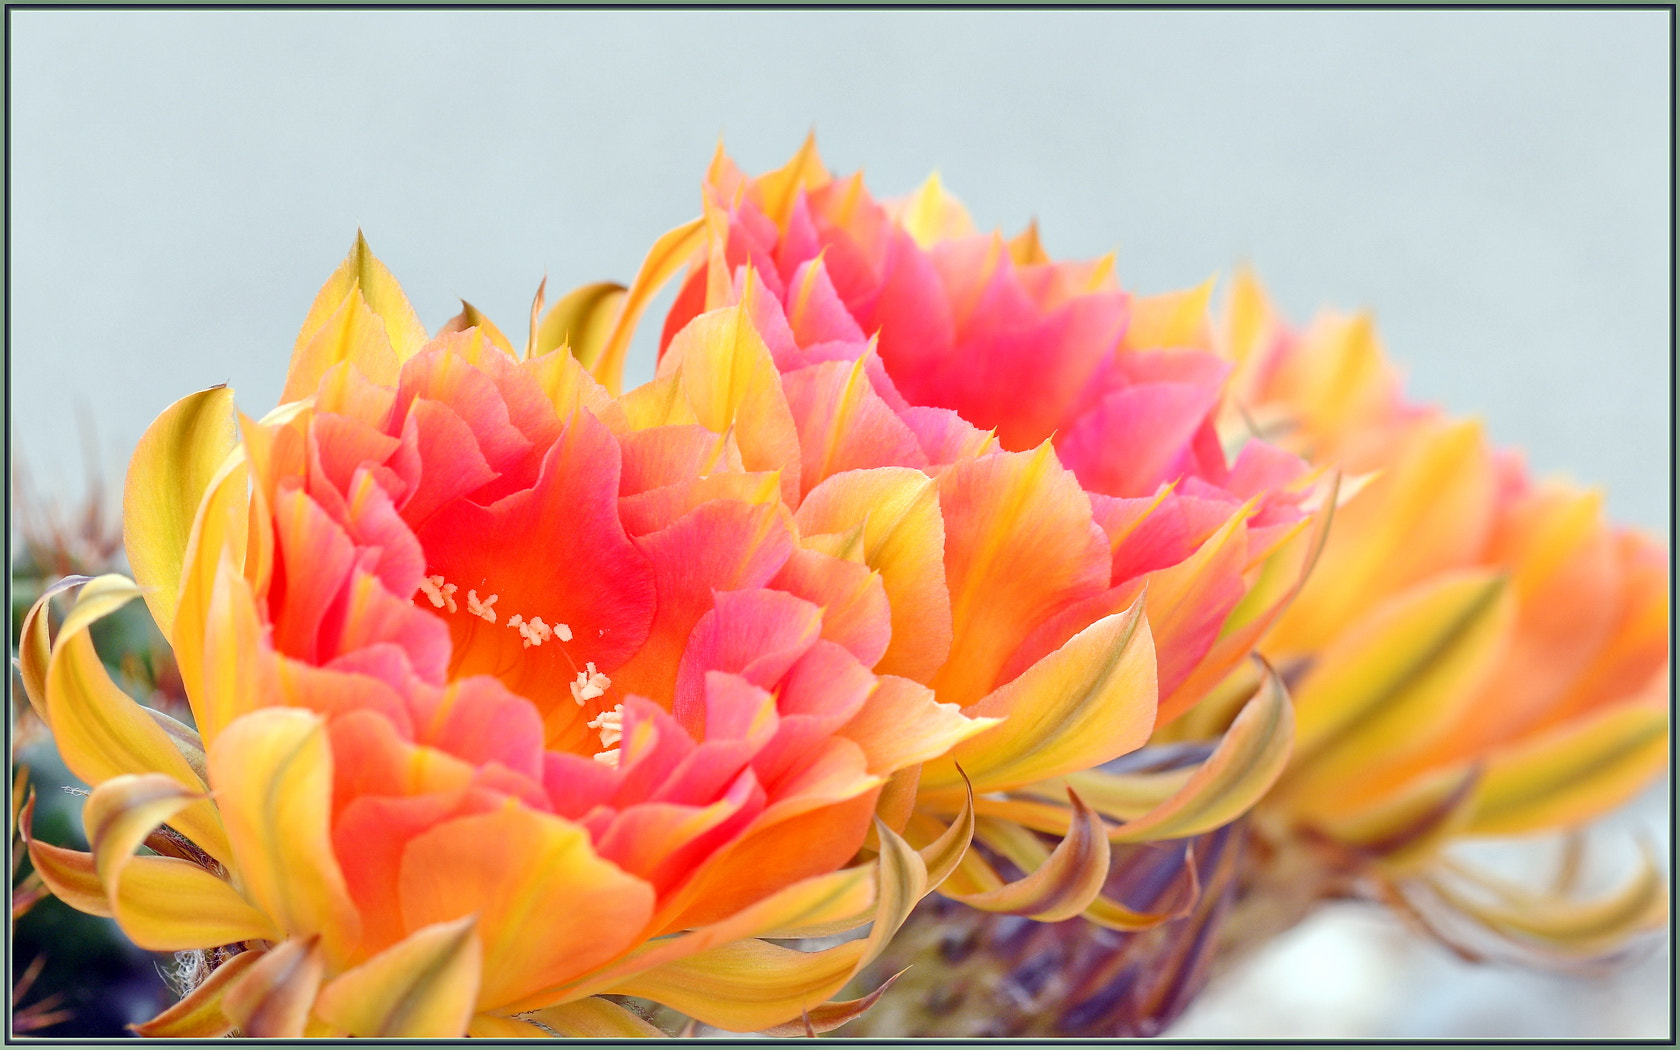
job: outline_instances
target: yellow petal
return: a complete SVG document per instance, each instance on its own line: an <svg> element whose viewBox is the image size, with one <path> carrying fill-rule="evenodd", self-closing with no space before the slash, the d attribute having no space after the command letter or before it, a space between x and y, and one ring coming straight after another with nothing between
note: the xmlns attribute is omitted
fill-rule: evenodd
<svg viewBox="0 0 1680 1050"><path fill-rule="evenodd" d="M436 331L438 336L476 328L496 347L512 357L517 355L508 337L481 310L462 299L462 310L456 316L449 319Z"/></svg>
<svg viewBox="0 0 1680 1050"><path fill-rule="evenodd" d="M287 940L267 952L229 985L222 998L222 1010L238 1027L243 1035L250 1038L294 1038L303 1036L325 968L325 959L317 940L312 938Z"/></svg>
<svg viewBox="0 0 1680 1050"><path fill-rule="evenodd" d="M1155 714L1156 685L1153 643L1140 600L1127 609L1096 621L1012 680L966 710L971 717L1002 717L1004 722L957 745L948 757L924 765L924 790L956 786L956 763L960 763L979 793L1011 787L1094 766L1140 747L1148 738Z"/></svg>
<svg viewBox="0 0 1680 1050"><path fill-rule="evenodd" d="M48 720L64 763L83 781L96 785L113 777L133 773L162 773L196 793L206 786L157 720L112 682L87 633L93 622L139 595L133 583L117 575L96 578L84 586L54 642L47 677ZM172 823L180 832L225 865L231 861L231 853L216 811L207 800L200 800L181 811Z"/></svg>
<svg viewBox="0 0 1680 1050"><path fill-rule="evenodd" d="M1311 578L1272 631L1266 652L1279 655L1317 650L1344 634L1349 623L1376 604L1405 589L1447 571L1473 563L1484 548L1492 518L1495 483L1492 461L1479 425L1470 421L1422 427L1406 440L1384 472L1342 504Z"/></svg>
<svg viewBox="0 0 1680 1050"><path fill-rule="evenodd" d="M938 174L934 171L903 205L900 223L922 249L926 249L941 241L975 235L976 229L965 208L958 199L946 191Z"/></svg>
<svg viewBox="0 0 1680 1050"><path fill-rule="evenodd" d="M521 371L533 378L554 407L557 415L562 421L568 421L580 408L592 412L616 433L628 427L623 406L609 397L606 391L571 353L548 352L520 363Z"/></svg>
<svg viewBox="0 0 1680 1050"><path fill-rule="evenodd" d="M944 566L945 535L936 481L919 471L901 466L842 472L826 479L808 493L794 517L802 535L849 534L861 527L861 553L864 564L880 573L891 611L892 634L888 649L874 670L926 682L943 665L949 654L952 636L951 607Z"/></svg>
<svg viewBox="0 0 1680 1050"><path fill-rule="evenodd" d="M700 218L678 227L661 236L649 250L627 294L621 311L592 370L596 378L616 397L622 388L623 365L636 324L641 314L661 286L682 267L703 243L706 220Z"/></svg>
<svg viewBox="0 0 1680 1050"><path fill-rule="evenodd" d="M1403 756L1450 729L1453 712L1472 695L1498 656L1513 613L1505 578L1487 571L1448 573L1410 590L1372 612L1325 649L1294 691L1297 728L1296 760L1286 780L1288 795L1310 813L1335 814L1359 802L1357 786L1370 780L1374 765Z"/></svg>
<svg viewBox="0 0 1680 1050"><path fill-rule="evenodd" d="M187 546L175 619L169 636L184 687L192 703L202 736L209 743L221 726L215 717L206 718L202 710L205 687L203 682L207 626L217 578L225 571L242 572L252 532L251 492L251 468L239 449L235 451L212 481L202 501Z"/></svg>
<svg viewBox="0 0 1680 1050"><path fill-rule="evenodd" d="M226 960L186 996L148 1021L129 1027L143 1038L213 1039L227 1034L237 1026L222 1010L222 999L228 987L264 955L260 952L244 951Z"/></svg>
<svg viewBox="0 0 1680 1050"><path fill-rule="evenodd" d="M130 463L124 489L124 543L127 556L157 626L167 638L172 626L188 539L204 492L236 443L233 391L223 385L183 397L159 415L142 436Z"/></svg>
<svg viewBox="0 0 1680 1050"><path fill-rule="evenodd" d="M266 708L232 722L210 747L207 763L246 893L290 935L324 934L324 947L333 960L344 958L359 936L359 918L352 904L330 840L329 823L332 783L331 758L322 720L310 711L288 708Z"/></svg>
<svg viewBox="0 0 1680 1050"><path fill-rule="evenodd" d="M753 325L744 304L701 314L678 332L669 345L660 370L678 369L680 389L700 423L717 434L732 433L739 445L744 469L751 471L781 471L783 498L790 508L799 503L801 456L798 434L771 354Z"/></svg>
<svg viewBox="0 0 1680 1050"><path fill-rule="evenodd" d="M121 929L136 945L151 951L172 951L211 947L244 941L275 939L280 935L274 924L240 895L231 885L195 864L169 857L135 856L123 869L115 896L113 913Z"/></svg>
<svg viewBox="0 0 1680 1050"><path fill-rule="evenodd" d="M68 589L86 584L90 578L83 576L70 576L61 579L44 590L27 612L20 631L18 665L20 677L26 694L36 714L43 723L51 725L47 709L47 670L51 655L50 612L50 599Z"/></svg>
<svg viewBox="0 0 1680 1050"><path fill-rule="evenodd" d="M956 705L936 703L932 690L909 679L882 675L862 710L837 732L858 743L868 757L870 773L886 773L939 757L956 744L998 723L997 719L967 718Z"/></svg>
<svg viewBox="0 0 1680 1050"><path fill-rule="evenodd" d="M423 927L395 945L328 982L321 990L314 1010L324 1020L353 1037L401 1039L460 1038L472 1017L478 992L482 949L476 932L477 916L468 916L462 919Z"/></svg>
<svg viewBox="0 0 1680 1050"><path fill-rule="evenodd" d="M395 279L371 251L360 231L350 252L318 294L300 330L280 402L290 402L312 394L323 373L339 361L350 360L375 382L395 382L397 366L418 352L426 340L426 331Z"/></svg>
<svg viewBox="0 0 1680 1050"><path fill-rule="evenodd" d="M1642 847L1642 860L1637 871L1621 886L1595 899L1574 900L1551 893L1539 893L1460 867L1454 870L1482 891L1476 898L1457 891L1440 878L1431 879L1428 885L1448 903L1505 936L1555 950L1565 957L1596 957L1622 947L1631 936L1660 928L1668 918L1668 882L1648 845Z"/></svg>
<svg viewBox="0 0 1680 1050"><path fill-rule="evenodd" d="M108 917L114 912L97 872L91 854L55 846L37 841L32 835L32 821L35 799L32 793L19 811L16 820L17 833L25 845L35 872L50 891L62 901L87 914Z"/></svg>
<svg viewBox="0 0 1680 1050"><path fill-rule="evenodd" d="M1209 319L1208 306L1217 277L1212 277L1192 288L1150 296L1137 296L1132 299L1130 317L1121 345L1122 351L1207 346L1209 339Z"/></svg>
<svg viewBox="0 0 1680 1050"><path fill-rule="evenodd" d="M592 368L599 360L626 300L627 288L614 282L597 282L578 287L557 301L542 318L537 334L533 358L567 345L576 360L586 369Z"/></svg>
<svg viewBox="0 0 1680 1050"><path fill-rule="evenodd" d="M987 911L1027 916L1038 921L1056 922L1077 916L1095 901L1108 875L1110 852L1102 821L1070 790L1069 796L1073 809L1069 832L1046 857L1032 834L1015 825L982 818L976 832L986 844L1029 872L1020 879L981 893L949 895L967 905Z"/></svg>
<svg viewBox="0 0 1680 1050"><path fill-rule="evenodd" d="M532 1020L551 1030L561 1038L607 1039L611 1040L648 1038L669 1039L668 1034L616 1003L599 997L590 997L537 1011L529 1015Z"/></svg>
<svg viewBox="0 0 1680 1050"><path fill-rule="evenodd" d="M1496 752L1475 792L1469 831L1476 834L1515 834L1582 823L1628 800L1661 771L1668 758L1668 710L1661 704L1622 705Z"/></svg>

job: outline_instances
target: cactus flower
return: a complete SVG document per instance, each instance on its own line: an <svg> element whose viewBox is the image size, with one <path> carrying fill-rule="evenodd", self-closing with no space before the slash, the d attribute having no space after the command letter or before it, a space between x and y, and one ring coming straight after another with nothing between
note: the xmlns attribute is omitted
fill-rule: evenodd
<svg viewBox="0 0 1680 1050"><path fill-rule="evenodd" d="M823 1005L880 948L931 879L939 882L968 841L959 826L919 855L873 818L885 784L994 724L964 715L910 678L875 673L892 628L878 577L810 544L763 474L684 458L723 451L695 425L633 426L635 404L612 401L565 348L516 356L494 326L453 324L429 340L395 281L360 241L317 297L296 343L281 407L258 421L237 413L224 387L188 396L164 412L143 437L127 477L124 531L137 584L113 575L87 581L55 634L41 601L24 627L23 680L70 769L93 787L85 809L90 853L30 841L31 858L51 891L81 910L110 916L144 949L200 952L198 986L140 1032L160 1036L462 1036L659 1034L601 993L643 996L724 1028L833 1027L870 1002ZM88 626L140 596L174 647L196 726L190 728L133 703L105 677ZM753 937L874 921L871 937L803 953ZM728 345L696 343L690 373L727 372Z"/></svg>

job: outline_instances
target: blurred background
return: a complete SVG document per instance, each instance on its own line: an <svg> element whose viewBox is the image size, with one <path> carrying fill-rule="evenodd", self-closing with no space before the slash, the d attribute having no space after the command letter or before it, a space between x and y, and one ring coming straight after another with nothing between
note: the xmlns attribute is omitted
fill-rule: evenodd
<svg viewBox="0 0 1680 1050"><path fill-rule="evenodd" d="M1184 287L1248 262L1298 322L1322 305L1371 309L1415 396L1484 418L1496 443L1523 446L1534 470L1605 487L1613 517L1666 533L1671 495L1671 11L1653 10L747 11L10 11L9 404L12 468L24 470L33 507L81 500L92 459L114 482L150 418L183 393L227 381L254 416L275 404L297 325L360 227L432 329L457 312L463 297L518 334L543 275L553 296L585 280L629 279L655 236L699 212L699 180L719 139L748 172L781 165L812 128L832 170L862 170L877 196L903 195L936 169L984 227L1014 232L1036 217L1052 255L1084 258L1115 250L1122 283L1144 293ZM1170 1035L1192 1038L1659 1038L1669 1030L1668 949L1657 946L1617 974L1581 981L1464 964L1370 909L1328 909L1219 981ZM79 1017L48 1033L117 1034L168 996L152 957L119 948L105 926L45 900L17 927L13 979L41 954L48 959L23 1005L55 995ZM47 745L26 750L42 793L41 834L72 842L74 801ZM1652 790L1613 833L1667 836L1669 787ZM111 524L65 516L59 529L96 549ZM13 518L14 567L29 559ZM652 375L649 344L629 378Z"/></svg>

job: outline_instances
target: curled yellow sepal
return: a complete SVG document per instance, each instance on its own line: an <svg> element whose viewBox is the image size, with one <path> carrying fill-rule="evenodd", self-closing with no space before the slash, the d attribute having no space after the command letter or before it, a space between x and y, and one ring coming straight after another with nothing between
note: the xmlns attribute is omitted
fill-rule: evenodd
<svg viewBox="0 0 1680 1050"><path fill-rule="evenodd" d="M875 887L874 927L868 937L816 952L803 952L756 939L736 940L648 968L611 987L611 991L656 1000L712 1026L732 1031L757 1031L807 1015L839 991L854 975L876 958L927 889L927 868L920 855L902 838L877 820L874 827L882 848L873 870Z"/></svg>
<svg viewBox="0 0 1680 1050"><path fill-rule="evenodd" d="M1446 904L1508 940L1567 958L1590 958L1614 951L1635 935L1661 928L1668 916L1668 884L1650 846L1641 842L1641 862L1638 870L1621 886L1595 899L1575 900L1556 893L1534 891L1454 863L1446 870L1470 886L1472 893L1455 888L1445 873L1429 876L1423 883Z"/></svg>
<svg viewBox="0 0 1680 1050"><path fill-rule="evenodd" d="M149 710L138 704L111 680L88 634L90 626L140 595L139 587L125 577L111 573L85 582L56 636L50 640L44 677L38 673L49 595L41 597L26 624L24 678L36 680L44 695L44 714L66 766L84 781L93 785L124 774L160 773L201 796L206 785L183 750ZM203 850L226 866L232 854L216 811L206 799L198 797L179 812L174 826Z"/></svg>
<svg viewBox="0 0 1680 1050"><path fill-rule="evenodd" d="M1058 922L1081 914L1097 897L1108 874L1110 851L1102 821L1072 790L1068 792L1072 810L1068 832L1048 855L1030 832L1012 823L983 818L977 822L976 834L982 841L1028 871L1018 880L974 893L945 892L947 896L980 910L1025 916L1039 921ZM980 861L978 855L970 854L969 863Z"/></svg>

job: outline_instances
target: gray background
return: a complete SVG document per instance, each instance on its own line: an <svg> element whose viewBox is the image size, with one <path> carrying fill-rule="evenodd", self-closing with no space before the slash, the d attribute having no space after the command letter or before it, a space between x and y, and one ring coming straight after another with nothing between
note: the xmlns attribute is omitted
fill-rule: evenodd
<svg viewBox="0 0 1680 1050"><path fill-rule="evenodd" d="M540 276L556 291L590 279L628 279L655 235L698 212L700 177L719 137L749 172L781 164L812 126L833 169L863 169L878 196L906 193L935 167L983 225L1014 231L1036 216L1053 255L1082 258L1117 249L1121 280L1146 293L1188 285L1248 260L1299 321L1321 304L1371 308L1415 395L1485 417L1496 442L1525 446L1535 469L1605 486L1615 516L1666 532L1669 500L1669 15L1662 11L1225 11L1147 12L13 11L10 43L12 450L50 490L70 494L81 479L75 412L95 417L100 454L115 471L152 415L187 391L227 380L253 415L273 406L302 314L361 226L432 328L470 299L517 338ZM1412 1020L1404 1035L1459 1034L1466 1020L1447 1009L1426 1033ZM1534 986L1511 986L1507 1016L1517 1035Z"/></svg>

